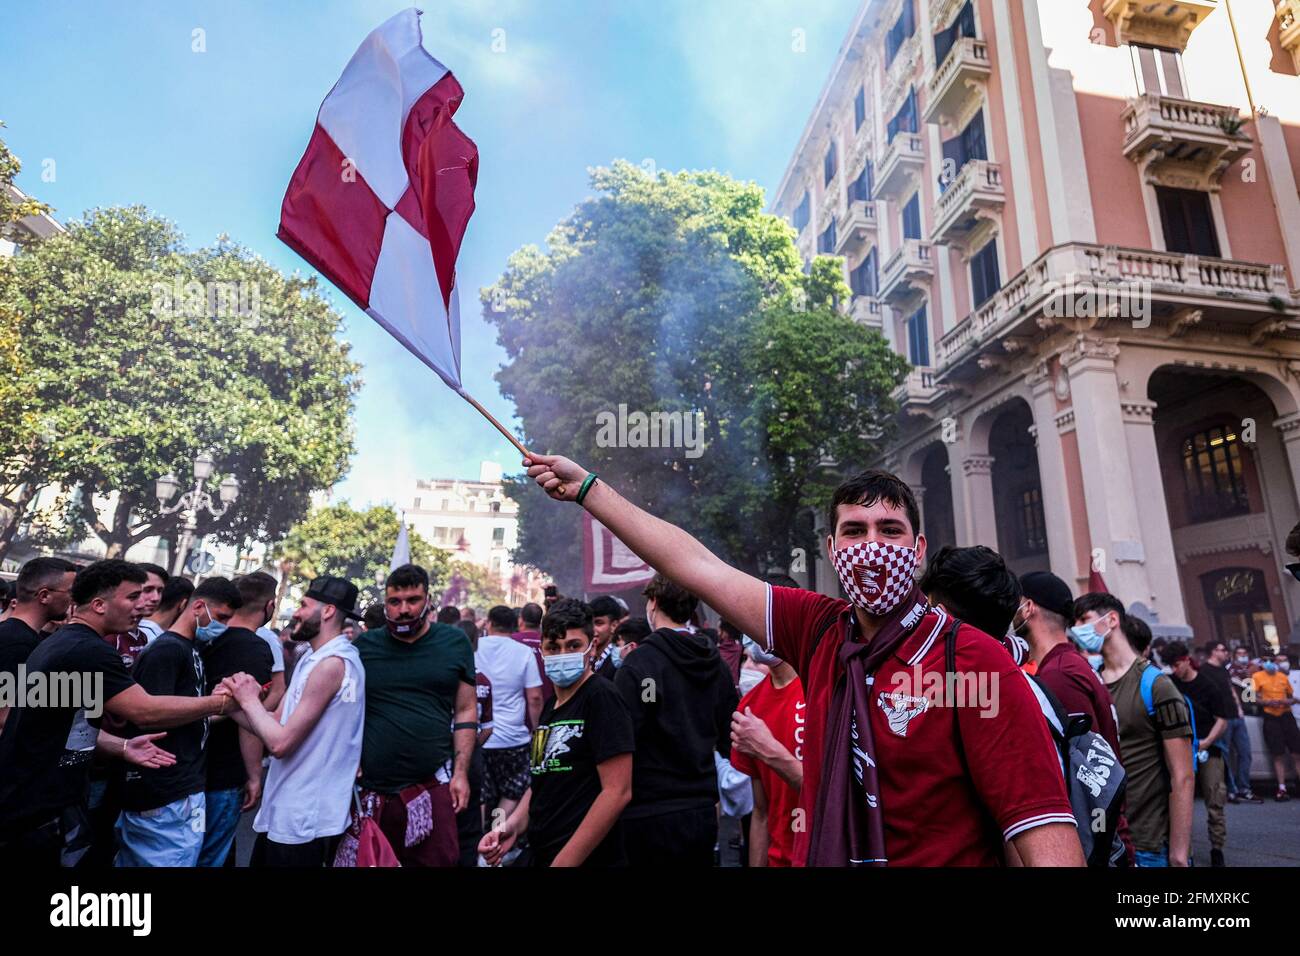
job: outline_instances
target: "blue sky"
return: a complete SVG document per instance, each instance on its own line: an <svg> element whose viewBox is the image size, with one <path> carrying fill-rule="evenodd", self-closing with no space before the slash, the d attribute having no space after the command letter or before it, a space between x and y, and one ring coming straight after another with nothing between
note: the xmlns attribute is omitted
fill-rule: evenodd
<svg viewBox="0 0 1300 956"><path fill-rule="evenodd" d="M462 365L465 387L506 423L513 421L513 406L498 394L493 375L505 357L480 313L476 290L494 281L514 248L538 242L589 193L587 169L619 157L665 169L716 168L775 189L855 12L856 0L448 0L422 5L425 46L456 73L467 93L456 121L479 145L481 166L474 213L459 262L463 331ZM275 238L283 190L309 136L319 104L366 33L406 5L398 0L138 0L4 0L4 28L0 33L0 133L25 164L17 185L54 206L56 218L71 219L96 206L141 203L176 222L195 247L224 232L287 271L309 268ZM400 501L415 477L477 477L480 460L494 459L513 471L519 456L479 415L330 286L366 382L357 402L357 455L336 494L357 504ZM206 52L192 51L194 30L202 30ZM806 51L793 50L794 30L804 30Z"/></svg>

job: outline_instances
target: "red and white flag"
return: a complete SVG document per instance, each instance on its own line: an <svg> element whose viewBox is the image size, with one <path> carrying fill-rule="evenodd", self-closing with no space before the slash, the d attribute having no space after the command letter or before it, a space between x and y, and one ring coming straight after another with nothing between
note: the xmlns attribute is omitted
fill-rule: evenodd
<svg viewBox="0 0 1300 956"><path fill-rule="evenodd" d="M284 196L278 236L461 394L460 327L454 267L472 210L479 159L476 146L452 121L464 92L452 73L422 47L419 10L411 8L390 18L367 37L321 105L312 137Z"/></svg>
<svg viewBox="0 0 1300 956"><path fill-rule="evenodd" d="M583 523L585 589L588 593L626 590L644 585L654 577L655 571L629 549L601 523L584 510Z"/></svg>

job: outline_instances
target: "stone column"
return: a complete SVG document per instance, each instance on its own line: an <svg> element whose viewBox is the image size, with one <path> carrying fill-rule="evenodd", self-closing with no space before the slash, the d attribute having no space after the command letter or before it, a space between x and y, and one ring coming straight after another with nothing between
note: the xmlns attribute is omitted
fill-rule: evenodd
<svg viewBox="0 0 1300 956"><path fill-rule="evenodd" d="M1148 605L1158 616L1162 625L1186 625L1187 617L1168 514L1165 486L1160 466L1153 422L1156 403L1144 400L1126 400L1121 402L1121 413L1137 499L1141 535L1146 555L1146 571L1148 584L1152 598Z"/></svg>
<svg viewBox="0 0 1300 956"><path fill-rule="evenodd" d="M1062 355L1061 364L1069 374L1074 424L1078 445L1091 551L1102 550L1102 560L1099 567L1109 589L1128 607L1138 601L1153 607L1155 599L1146 569L1147 555L1142 536L1141 511L1152 497L1163 497L1158 471L1146 476L1141 507L1126 435L1115 363L1119 353L1118 342L1091 337L1081 338Z"/></svg>
<svg viewBox="0 0 1300 956"><path fill-rule="evenodd" d="M956 530L959 546L984 545L998 551L998 543L991 472L994 459L992 455L977 453L967 453L960 458L961 477L960 482L954 480L954 505L960 498L959 521Z"/></svg>
<svg viewBox="0 0 1300 956"><path fill-rule="evenodd" d="M1065 466L1059 430L1055 422L1057 411L1054 393L1054 381L1045 362L1026 378L1032 392L1034 422L1033 431L1036 445L1043 505L1048 541L1049 565L1052 572L1072 586L1079 574L1071 508L1068 492Z"/></svg>

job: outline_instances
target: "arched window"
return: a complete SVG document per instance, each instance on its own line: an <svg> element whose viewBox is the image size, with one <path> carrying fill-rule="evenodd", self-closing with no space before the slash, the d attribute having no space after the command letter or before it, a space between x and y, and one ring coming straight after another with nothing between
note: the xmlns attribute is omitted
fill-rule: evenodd
<svg viewBox="0 0 1300 956"><path fill-rule="evenodd" d="M1243 471L1239 436L1231 425L1219 425L1195 433L1183 439L1181 451L1183 475L1190 519L1195 523L1248 513L1250 509Z"/></svg>

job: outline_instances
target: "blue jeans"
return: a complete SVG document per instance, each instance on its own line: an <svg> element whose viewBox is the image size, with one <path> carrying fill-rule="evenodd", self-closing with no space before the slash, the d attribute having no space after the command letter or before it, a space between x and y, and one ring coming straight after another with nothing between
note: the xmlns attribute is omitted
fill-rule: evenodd
<svg viewBox="0 0 1300 956"><path fill-rule="evenodd" d="M1252 761L1250 740L1245 718L1239 717L1229 722L1226 740L1229 747L1229 752L1226 767L1228 780L1229 792L1236 795L1242 795L1251 792L1250 775Z"/></svg>
<svg viewBox="0 0 1300 956"><path fill-rule="evenodd" d="M202 851L197 865L201 867L220 867L224 865L233 843L241 814L242 788L206 792L207 810L207 828L203 838Z"/></svg>
<svg viewBox="0 0 1300 956"><path fill-rule="evenodd" d="M1135 857L1136 866L1144 868L1165 868L1169 867L1167 846L1158 851L1151 851L1135 850Z"/></svg>
<svg viewBox="0 0 1300 956"><path fill-rule="evenodd" d="M205 793L199 792L156 809L144 811L122 811L115 828L119 849L114 865L118 867L193 867L197 865L205 831Z"/></svg>

